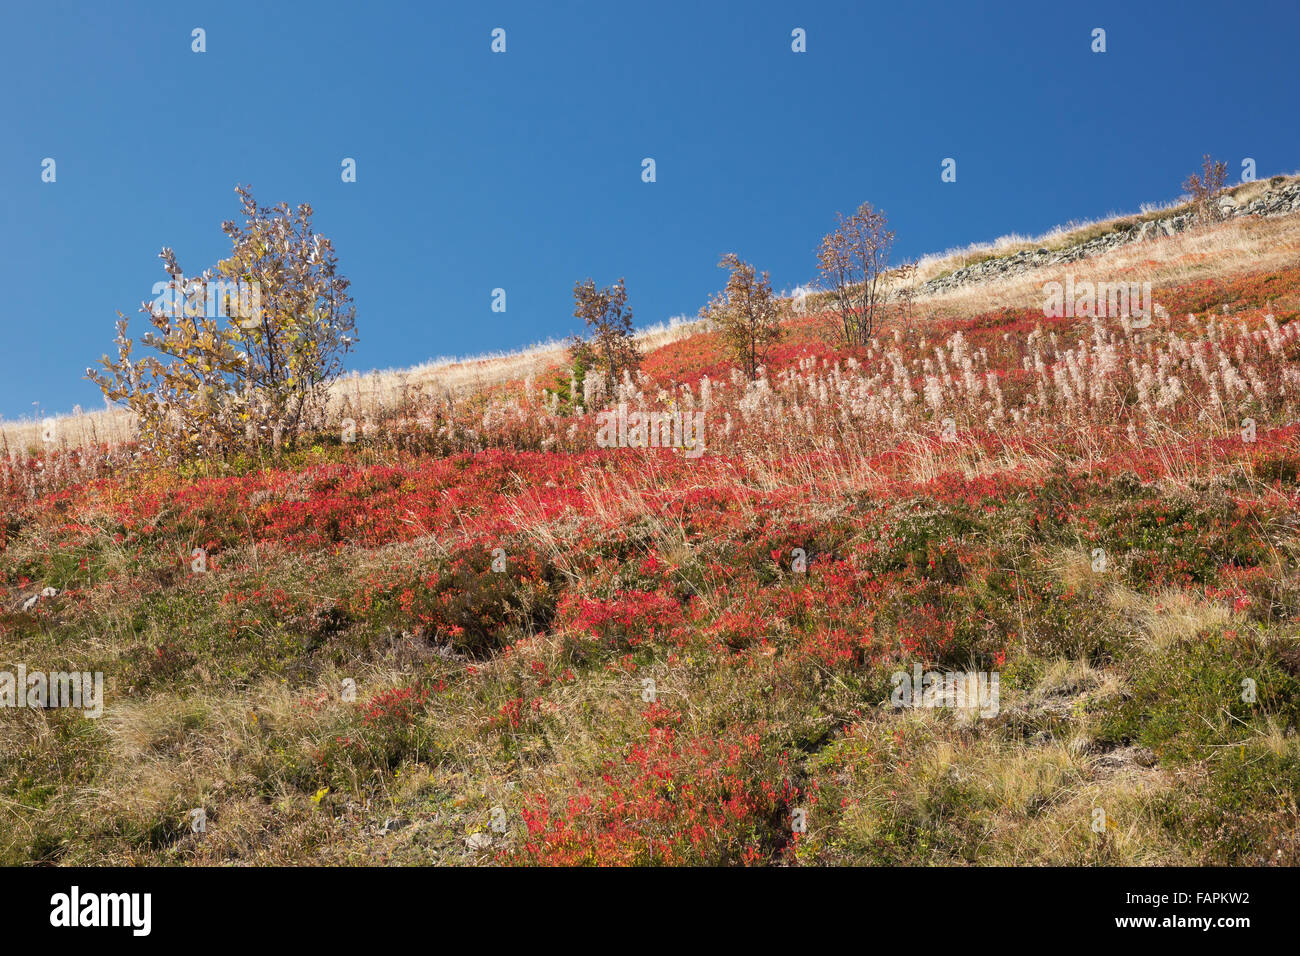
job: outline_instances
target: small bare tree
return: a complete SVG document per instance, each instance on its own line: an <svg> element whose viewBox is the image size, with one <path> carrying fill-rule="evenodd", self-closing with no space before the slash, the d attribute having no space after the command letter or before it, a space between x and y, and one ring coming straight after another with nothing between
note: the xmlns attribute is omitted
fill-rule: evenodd
<svg viewBox="0 0 1300 956"><path fill-rule="evenodd" d="M780 301L773 293L767 272L757 273L754 266L742 260L734 253L727 253L719 261L719 267L731 269L731 273L723 292L711 298L707 306L701 310L701 316L716 323L735 358L739 361L748 377L754 378L758 366L765 361L767 347L780 338Z"/></svg>
<svg viewBox="0 0 1300 956"><path fill-rule="evenodd" d="M894 290L892 297L898 302L903 320L909 324L914 320L914 303L917 293L916 279L918 271L918 264L914 261L908 261L897 267L892 274Z"/></svg>
<svg viewBox="0 0 1300 956"><path fill-rule="evenodd" d="M590 339L575 334L570 343L570 356L575 365L585 368L600 367L610 376L611 382L617 383L624 371L631 373L638 369L641 357L635 342L631 310L627 305L627 294L623 277L610 287L598 288L591 278L575 284L574 291L575 308L573 316L583 319L590 333Z"/></svg>
<svg viewBox="0 0 1300 956"><path fill-rule="evenodd" d="M1214 222L1222 217L1217 200L1225 188L1227 163L1213 160L1210 154L1204 154L1201 174L1194 173L1187 178L1182 185L1183 190L1190 194L1197 210L1197 218L1204 223Z"/></svg>
<svg viewBox="0 0 1300 956"><path fill-rule="evenodd" d="M836 319L833 329L834 337L845 346L864 345L874 333L877 312L884 298L881 281L887 271L894 233L887 229L887 218L883 212L874 210L869 203L863 203L849 218L837 213L839 224L836 230L823 238L818 253L818 267L829 289Z"/></svg>

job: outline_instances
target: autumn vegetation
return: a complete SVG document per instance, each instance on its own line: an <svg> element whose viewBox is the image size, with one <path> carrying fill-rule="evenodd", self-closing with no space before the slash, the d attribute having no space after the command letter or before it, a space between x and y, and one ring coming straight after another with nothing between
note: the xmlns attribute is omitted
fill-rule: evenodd
<svg viewBox="0 0 1300 956"><path fill-rule="evenodd" d="M756 378L767 357L768 348L781 338L780 305L772 289L768 272L758 273L754 266L742 260L734 253L727 253L719 261L719 267L728 269L730 273L724 291L713 297L701 313L701 317L718 328L729 351L744 374L751 379Z"/></svg>
<svg viewBox="0 0 1300 956"><path fill-rule="evenodd" d="M318 424L324 392L342 370L344 357L356 340L355 311L330 240L313 231L311 205L259 207L247 187L236 188L247 223L224 222L223 229L232 242L231 255L214 268L187 279L169 247L160 254L168 278L162 299L140 307L152 326L139 343L157 353L135 357L126 319L119 312L116 361L104 356L100 370L87 370L110 401L126 403L137 419L142 449L168 461L223 454L244 447L293 445L302 429Z"/></svg>
<svg viewBox="0 0 1300 956"><path fill-rule="evenodd" d="M1160 319L1045 317L1037 290L1062 270L943 296L905 294L919 274L890 267L888 222L864 205L820 245L821 287L799 314L755 265L728 254L725 285L695 323L653 340L635 334L626 286L578 282L573 300L584 335L491 378L395 389L370 402L331 362L356 335L337 268L302 216L249 202L228 272L264 280L261 331L166 319L153 335L166 359L139 380L160 385L133 400L127 350L102 373L140 415L139 435L123 442L5 441L0 469L0 667L102 670L108 695L103 719L39 708L0 713L0 861L8 863L262 863L860 865L1293 865L1300 861L1295 798L1300 781L1300 215L1269 223L1217 223L1070 269L1155 279ZM999 672L1002 698L996 716L891 705L891 675L915 667ZM633 410L702 412L708 453L692 460L680 448L595 447L596 415L621 402ZM147 405L190 381L211 388L197 409ZM185 359L209 344L231 359L220 369L189 369ZM188 813L202 807L207 832L192 832Z"/></svg>
<svg viewBox="0 0 1300 956"><path fill-rule="evenodd" d="M1198 217L1202 222L1209 223L1222 218L1217 202L1224 190L1226 179L1226 163L1214 160L1208 153L1203 158L1201 171L1190 175L1183 183L1183 190L1190 195Z"/></svg>

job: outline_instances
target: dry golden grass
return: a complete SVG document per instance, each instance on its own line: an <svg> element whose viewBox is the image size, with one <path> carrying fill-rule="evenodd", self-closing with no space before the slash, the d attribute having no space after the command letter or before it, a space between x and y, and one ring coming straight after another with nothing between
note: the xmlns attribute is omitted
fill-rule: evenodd
<svg viewBox="0 0 1300 956"><path fill-rule="evenodd" d="M470 396L502 384L529 379L567 361L567 346L561 342L546 342L517 350L459 359L441 359L404 369L377 370L366 373L355 372L336 381L328 398L331 420L341 419L343 410L355 416L370 416L399 407L417 394L437 398ZM98 444L118 445L134 439L134 416L126 410L109 408L88 412L78 409L71 413L5 422L0 420L0 456L8 456L11 450L38 450L49 444L54 448L69 449L86 448ZM701 321L674 321L645 328L636 335L642 351L650 351L689 336L706 327Z"/></svg>
<svg viewBox="0 0 1300 956"><path fill-rule="evenodd" d="M1265 218L1244 217L1220 223L1208 229L1191 230L1169 237L1125 245L1093 258L1029 270L1017 275L969 285L948 292L916 298L930 314L938 316L972 315L1004 308L1022 308L1040 306L1044 298L1042 288L1045 283L1065 280L1067 275L1160 285L1179 285L1209 278L1223 279L1246 273L1292 267L1300 256L1300 214Z"/></svg>
<svg viewBox="0 0 1300 956"><path fill-rule="evenodd" d="M1145 205L1140 213L1112 213L1104 217L1055 227L1035 237L1010 234L989 242L979 242L922 257L918 262L915 281L922 283L945 273L990 259L1043 248L1056 251L1080 244L1123 227L1194 211L1192 202L1173 202ZM1246 204L1273 187L1268 178L1238 185L1224 191L1240 205ZM1283 179L1295 179L1297 174L1293 174Z"/></svg>
<svg viewBox="0 0 1300 956"><path fill-rule="evenodd" d="M961 839L961 851L977 855L982 865L1168 865L1188 862L1186 857L1162 832L1151 802L1171 785L1163 771L1141 767L1122 755L1094 753L1085 739L1050 740L1033 747L1019 746L997 737L955 732L952 722L939 711L908 708L889 721L904 737L925 739L925 745L909 752L906 772L889 774L887 787L878 782L856 793L839 826L850 845L870 846L889 841L891 834L920 821L948 829L948 840ZM960 862L942 849L931 862ZM960 812L951 804L960 799Z"/></svg>
<svg viewBox="0 0 1300 956"><path fill-rule="evenodd" d="M1152 595L1143 595L1123 586L1115 586L1107 592L1107 603L1116 614L1134 624L1147 644L1157 650L1164 651L1177 642L1228 624L1233 618L1233 612L1221 603L1201 599L1188 590L1166 589Z"/></svg>

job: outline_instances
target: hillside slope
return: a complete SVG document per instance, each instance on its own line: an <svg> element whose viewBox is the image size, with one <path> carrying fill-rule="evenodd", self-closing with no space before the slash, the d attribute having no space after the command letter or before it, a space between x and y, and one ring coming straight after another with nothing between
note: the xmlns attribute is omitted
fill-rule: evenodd
<svg viewBox="0 0 1300 956"><path fill-rule="evenodd" d="M1125 280L1171 285L1211 276L1218 278L1285 267L1300 257L1300 217L1293 215L1300 200L1300 177L1282 176L1229 189L1223 198L1227 221L1212 230L1192 229L1189 206L1176 204L1138 215L1114 216L1074 227L1059 227L1031 241L1017 235L923 258L910 285L903 287L932 313L953 315L1038 304L1043 282L1058 281L1079 262ZM440 359L404 369L351 374L334 389L336 418L345 402L352 411L380 413L414 396L470 395L509 382L520 382L565 362L565 344L549 342L507 352L459 359ZM24 422L0 422L0 452L11 458L11 449L41 449L49 443L64 449L128 442L133 434L132 417L123 410L77 412ZM679 319L645 328L638 336L642 349L652 351L700 331L700 322Z"/></svg>
<svg viewBox="0 0 1300 956"><path fill-rule="evenodd" d="M377 407L342 394L338 408L366 419L355 444L329 429L278 461L234 460L179 472L141 469L123 448L13 455L0 471L0 671L103 673L103 716L34 705L0 713L0 860L10 863L825 864L1296 864L1296 793L1300 788L1300 521L1300 216L1237 220L1067 265L1093 277L1152 276L1164 314L1145 328L1127 317L1043 316L1041 288L1065 263L891 309L876 340L859 350L834 349L820 333L824 315L791 316L757 383L737 375L714 332L683 335L650 351L635 382L575 381L556 356L452 398L429 388ZM629 413L700 416L699 442L638 446ZM974 700L923 694L926 673L970 677ZM599 447L603 411L623 404L615 447Z"/></svg>

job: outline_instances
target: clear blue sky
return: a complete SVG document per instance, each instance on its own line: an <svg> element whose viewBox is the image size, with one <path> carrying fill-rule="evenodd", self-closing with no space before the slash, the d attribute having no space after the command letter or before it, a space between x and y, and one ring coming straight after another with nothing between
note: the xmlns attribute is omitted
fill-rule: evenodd
<svg viewBox="0 0 1300 956"><path fill-rule="evenodd" d="M1232 179L1251 156L1261 177L1300 168L1295 41L1300 31L1296 0L1233 6L1193 2L1046 3L670 2L391 3L387 2L12 3L0 15L0 179L0 276L3 280L0 413L7 418L103 405L83 370L111 347L116 309L143 325L137 309L163 274L156 253L169 244L189 274L214 264L229 249L219 223L238 216L234 184L249 183L262 203L310 201L353 284L361 341L350 368L401 367L442 355L512 348L576 330L570 298L575 279L626 280L638 325L695 312L721 283L718 255L736 250L787 288L814 278L813 248L841 211L868 200L887 211L898 234L896 253L904 257L1173 198L1205 151L1228 161ZM943 158L957 159L957 183L940 182ZM1091 53L1092 28L1107 30L1107 53ZM342 158L356 158L357 183L341 182ZM493 288L507 289L507 313L491 312ZM207 53L191 52L192 28L206 29ZM642 158L656 159L657 183L641 182ZM507 53L492 54L490 32L506 29ZM807 53L791 52L791 30L806 29ZM43 158L57 160L57 182L41 182Z"/></svg>

